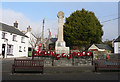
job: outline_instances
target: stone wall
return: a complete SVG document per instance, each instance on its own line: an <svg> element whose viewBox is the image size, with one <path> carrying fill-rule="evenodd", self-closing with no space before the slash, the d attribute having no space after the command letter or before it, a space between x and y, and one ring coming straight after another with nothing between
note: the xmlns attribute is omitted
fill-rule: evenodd
<svg viewBox="0 0 120 82"><path fill-rule="evenodd" d="M109 53L110 59L120 59L120 54L116 54L112 53L110 55ZM108 56L108 54L99 54L98 57L98 59L105 59L107 55Z"/></svg>
<svg viewBox="0 0 120 82"><path fill-rule="evenodd" d="M44 61L44 66L79 66L88 65L92 65L92 58L90 55L89 57L87 56L82 57L82 56L78 58L77 57L73 57L70 59L65 58L61 58L58 60L54 58L50 57L38 57L39 58L38 59L43 59ZM34 59L37 59L37 56L36 58Z"/></svg>

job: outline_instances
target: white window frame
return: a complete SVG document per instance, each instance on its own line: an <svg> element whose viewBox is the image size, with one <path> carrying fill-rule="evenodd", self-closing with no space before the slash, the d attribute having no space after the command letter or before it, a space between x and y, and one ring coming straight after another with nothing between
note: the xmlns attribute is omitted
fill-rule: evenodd
<svg viewBox="0 0 120 82"><path fill-rule="evenodd" d="M21 37L21 43L25 43L25 37Z"/></svg>
<svg viewBox="0 0 120 82"><path fill-rule="evenodd" d="M24 52L26 52L26 47L24 47Z"/></svg>
<svg viewBox="0 0 120 82"><path fill-rule="evenodd" d="M8 33L2 32L2 39L6 39L6 34Z"/></svg>
<svg viewBox="0 0 120 82"><path fill-rule="evenodd" d="M19 52L22 52L22 46L19 46Z"/></svg>
<svg viewBox="0 0 120 82"><path fill-rule="evenodd" d="M13 41L16 41L17 43L17 35L13 35Z"/></svg>
<svg viewBox="0 0 120 82"><path fill-rule="evenodd" d="M7 48L7 55L12 55L13 57L13 45L8 45Z"/></svg>

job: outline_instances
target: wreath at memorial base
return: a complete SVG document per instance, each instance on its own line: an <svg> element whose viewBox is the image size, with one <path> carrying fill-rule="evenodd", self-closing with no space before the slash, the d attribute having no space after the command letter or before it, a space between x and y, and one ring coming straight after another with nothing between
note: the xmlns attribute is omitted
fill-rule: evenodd
<svg viewBox="0 0 120 82"><path fill-rule="evenodd" d="M58 60L61 58L65 58L69 59L73 58L77 58L82 57L80 58L84 57L82 58L87 57L88 57L92 55L93 54L89 51L75 52L74 52L71 54L66 54L64 53L58 54L54 51L37 51L39 52L35 51L35 53L34 57L37 57L35 56L40 57L50 57L54 58Z"/></svg>

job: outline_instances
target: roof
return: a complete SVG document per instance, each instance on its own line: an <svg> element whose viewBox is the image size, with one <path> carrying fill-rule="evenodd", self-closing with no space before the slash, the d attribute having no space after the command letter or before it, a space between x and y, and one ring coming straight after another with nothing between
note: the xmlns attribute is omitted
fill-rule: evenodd
<svg viewBox="0 0 120 82"><path fill-rule="evenodd" d="M6 24L0 23L0 27L1 29L0 30L7 32L12 33L26 37L28 37L18 29L12 26L10 26Z"/></svg>
<svg viewBox="0 0 120 82"><path fill-rule="evenodd" d="M120 42L120 36L118 36L118 38L113 42Z"/></svg>
<svg viewBox="0 0 120 82"><path fill-rule="evenodd" d="M95 44L95 46L96 46L100 49L111 50L113 49L109 46L105 44Z"/></svg>
<svg viewBox="0 0 120 82"><path fill-rule="evenodd" d="M57 41L58 38L52 38L50 39L53 43Z"/></svg>

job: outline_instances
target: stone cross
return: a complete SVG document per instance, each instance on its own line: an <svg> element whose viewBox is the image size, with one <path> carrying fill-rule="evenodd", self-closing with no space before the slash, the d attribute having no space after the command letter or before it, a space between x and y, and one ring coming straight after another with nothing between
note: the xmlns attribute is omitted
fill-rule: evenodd
<svg viewBox="0 0 120 82"><path fill-rule="evenodd" d="M64 54L69 54L69 47L66 47L66 44L63 37L63 22L64 14L61 10L60 13L59 11L57 15L58 19L58 40L56 42L55 46L55 50L57 54L66 53Z"/></svg>
<svg viewBox="0 0 120 82"><path fill-rule="evenodd" d="M64 14L61 10L60 13L59 11L57 15L58 19L58 41L63 41L63 22Z"/></svg>

